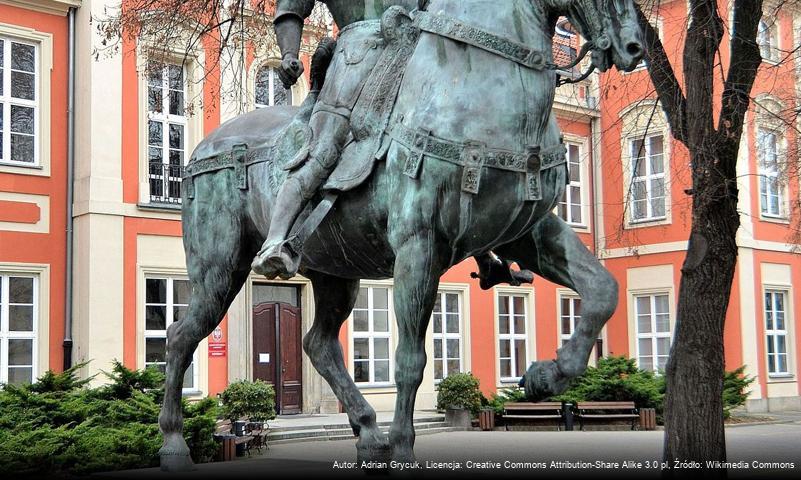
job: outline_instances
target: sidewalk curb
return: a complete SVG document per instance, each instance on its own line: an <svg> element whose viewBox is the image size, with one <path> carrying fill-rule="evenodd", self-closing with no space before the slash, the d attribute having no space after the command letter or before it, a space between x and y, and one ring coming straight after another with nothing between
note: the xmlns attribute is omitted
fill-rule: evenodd
<svg viewBox="0 0 801 480"><path fill-rule="evenodd" d="M797 419L787 419L785 420L778 420L759 422L742 423L736 424L731 424L725 425L725 428L733 428L753 426L764 425L787 424L801 424L801 420Z"/></svg>

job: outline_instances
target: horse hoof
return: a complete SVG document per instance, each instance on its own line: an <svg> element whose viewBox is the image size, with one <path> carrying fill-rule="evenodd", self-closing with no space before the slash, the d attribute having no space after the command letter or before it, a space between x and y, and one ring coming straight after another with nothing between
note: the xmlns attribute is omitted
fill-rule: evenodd
<svg viewBox="0 0 801 480"><path fill-rule="evenodd" d="M165 436L164 443L159 452L161 470L167 472L186 472L195 470L196 468L191 458L189 450L183 437L179 434L169 434Z"/></svg>
<svg viewBox="0 0 801 480"><path fill-rule="evenodd" d="M357 448L357 461L359 466L366 475L387 475L390 471L389 467L390 461L390 450L388 446L375 446L370 448Z"/></svg>
<svg viewBox="0 0 801 480"><path fill-rule="evenodd" d="M375 444L367 446L357 446L357 462L361 465L366 462L368 464L388 464L391 456L391 450L388 444Z"/></svg>
<svg viewBox="0 0 801 480"><path fill-rule="evenodd" d="M189 454L170 454L160 453L160 466L162 471L169 472L187 472L197 470Z"/></svg>
<svg viewBox="0 0 801 480"><path fill-rule="evenodd" d="M560 371L556 362L552 360L540 361L533 362L525 374L521 382L525 388L526 397L532 401L540 401L562 393L569 387L570 379L566 378Z"/></svg>

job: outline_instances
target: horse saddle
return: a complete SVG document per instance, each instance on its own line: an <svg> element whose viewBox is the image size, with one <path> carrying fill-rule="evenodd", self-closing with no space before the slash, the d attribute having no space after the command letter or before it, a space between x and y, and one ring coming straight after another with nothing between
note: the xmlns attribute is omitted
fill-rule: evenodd
<svg viewBox="0 0 801 480"><path fill-rule="evenodd" d="M367 79L351 114L351 138L342 151L339 162L323 186L323 190L348 191L360 185L370 176L377 161L383 159L391 141L385 133L397 98L400 85L407 64L416 46L419 35L419 29L413 25L412 19L406 10L396 6L387 10L382 19L382 34L387 41L385 48Z"/></svg>

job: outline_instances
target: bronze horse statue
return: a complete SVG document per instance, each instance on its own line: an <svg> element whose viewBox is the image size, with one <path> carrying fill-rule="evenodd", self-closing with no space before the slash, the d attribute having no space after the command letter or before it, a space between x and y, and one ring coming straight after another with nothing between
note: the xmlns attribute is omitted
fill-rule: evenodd
<svg viewBox="0 0 801 480"><path fill-rule="evenodd" d="M564 391L570 380L584 371L596 337L617 306L617 283L568 226L552 212L565 188L564 150L552 109L557 73L551 59L555 23L565 15L591 46L593 67L631 70L641 61L643 50L632 0L432 0L410 15L417 33L382 142L381 154L363 183L339 194L335 204L305 240L300 272L312 281L316 308L313 326L303 339L303 348L344 407L355 432L358 460L413 460L415 435L412 420L415 398L426 362L424 339L442 273L464 259L491 251L549 280L577 291L582 299L582 322L554 360L533 362L522 381L530 398L544 398ZM185 318L169 327L165 398L159 421L165 442L160 452L163 470L180 470L193 467L182 433L181 390L184 373L199 342L215 329L250 273L251 262L267 233L276 194L286 174L282 167L308 139L305 126L319 85L300 108L272 107L245 114L220 126L195 149L183 183L183 236L192 295ZM398 336L395 360L396 407L388 438L379 430L374 413L346 369L337 334L356 303L360 279L394 279L394 305ZM312 75L319 84L321 74L313 66Z"/></svg>

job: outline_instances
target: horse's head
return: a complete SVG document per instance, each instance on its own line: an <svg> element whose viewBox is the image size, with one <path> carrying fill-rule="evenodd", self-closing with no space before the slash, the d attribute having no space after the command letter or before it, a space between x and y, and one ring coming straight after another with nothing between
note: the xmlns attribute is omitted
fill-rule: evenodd
<svg viewBox="0 0 801 480"><path fill-rule="evenodd" d="M580 34L592 43L592 62L598 70L605 71L614 64L621 71L632 71L643 58L645 51L642 33L637 21L637 17L633 0L556 0L566 11L562 12L578 30Z"/></svg>

